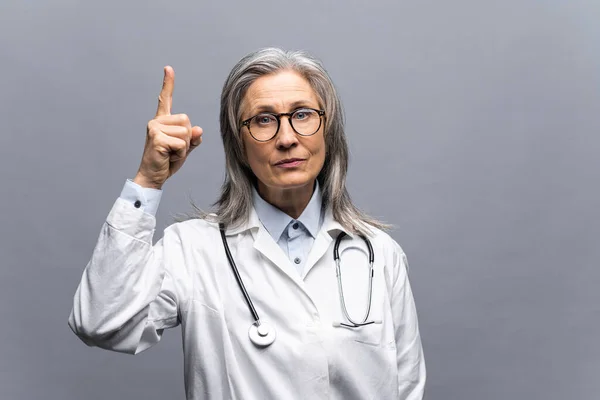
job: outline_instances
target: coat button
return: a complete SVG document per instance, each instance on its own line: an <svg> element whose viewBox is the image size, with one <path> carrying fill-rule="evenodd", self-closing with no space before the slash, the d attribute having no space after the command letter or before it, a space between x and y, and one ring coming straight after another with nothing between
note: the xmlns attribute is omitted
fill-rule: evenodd
<svg viewBox="0 0 600 400"><path fill-rule="evenodd" d="M137 200L136 200L134 204L134 205L136 208L140 208L141 204L141 201Z"/></svg>
<svg viewBox="0 0 600 400"><path fill-rule="evenodd" d="M296 264L300 264L301 260L299 257L296 257L294 260L294 261Z"/></svg>

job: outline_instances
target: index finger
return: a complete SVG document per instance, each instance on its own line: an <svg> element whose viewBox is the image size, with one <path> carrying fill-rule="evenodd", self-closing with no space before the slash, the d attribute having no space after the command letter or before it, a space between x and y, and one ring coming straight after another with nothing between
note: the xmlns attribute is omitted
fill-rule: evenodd
<svg viewBox="0 0 600 400"><path fill-rule="evenodd" d="M171 115L172 99L174 84L174 69L170 66L164 66L164 77L163 82L162 89L158 98L158 106L156 116Z"/></svg>

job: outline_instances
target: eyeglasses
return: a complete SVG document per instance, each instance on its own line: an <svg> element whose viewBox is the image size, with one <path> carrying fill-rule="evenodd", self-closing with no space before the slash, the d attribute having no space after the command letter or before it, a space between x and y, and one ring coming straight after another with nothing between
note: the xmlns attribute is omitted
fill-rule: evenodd
<svg viewBox="0 0 600 400"><path fill-rule="evenodd" d="M309 108L300 108L288 113L270 113L264 112L256 115L246 120L242 121L242 126L246 126L252 137L259 142L265 142L274 138L277 134L279 130L282 116L287 116L292 129L298 134L302 136L309 136L313 135L320 129L322 122L322 118L325 114L325 110L320 110Z"/></svg>

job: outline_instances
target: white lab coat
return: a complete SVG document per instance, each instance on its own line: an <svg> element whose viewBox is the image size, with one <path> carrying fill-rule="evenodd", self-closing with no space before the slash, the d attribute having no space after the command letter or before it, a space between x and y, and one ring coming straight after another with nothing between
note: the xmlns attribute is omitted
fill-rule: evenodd
<svg viewBox="0 0 600 400"><path fill-rule="evenodd" d="M247 337L252 318L227 260L217 225L197 219L171 225L165 230L163 238L152 246L156 219L119 198L111 210L75 295L69 326L88 345L134 354L145 350L159 341L164 329L181 325L183 341L186 399L422 399L426 373L414 302L407 274L406 258L401 248L386 234L376 229L372 238L375 260L371 317L382 322L352 329L336 326L334 322L343 321L332 253L334 239L344 228L327 213L307 260L302 277L259 221L254 210L246 224L226 232L230 248L248 292L262 320L276 328L277 338L269 348L256 348ZM356 237L341 241L342 273L347 308L354 319L362 319L367 302L368 264L363 241Z"/></svg>

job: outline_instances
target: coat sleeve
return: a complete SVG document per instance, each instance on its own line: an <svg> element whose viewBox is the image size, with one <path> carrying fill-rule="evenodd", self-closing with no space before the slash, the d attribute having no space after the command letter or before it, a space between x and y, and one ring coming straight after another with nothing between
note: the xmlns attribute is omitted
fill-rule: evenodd
<svg viewBox="0 0 600 400"><path fill-rule="evenodd" d="M145 350L159 341L164 329L178 326L178 308L182 290L177 283L186 280L168 269L165 254L165 241L164 237L153 247L152 242L156 221L152 215L143 212L119 197L115 203L102 228L91 258L84 271L73 301L73 307L68 320L71 329L85 344L120 352L135 354ZM171 242L175 239L167 239Z"/></svg>
<svg viewBox="0 0 600 400"><path fill-rule="evenodd" d="M397 356L398 380L400 398L408 400L419 400L423 398L426 378L426 370L415 304L408 276L408 266L406 256L398 244L394 242L394 273L391 297L392 310L394 321Z"/></svg>

